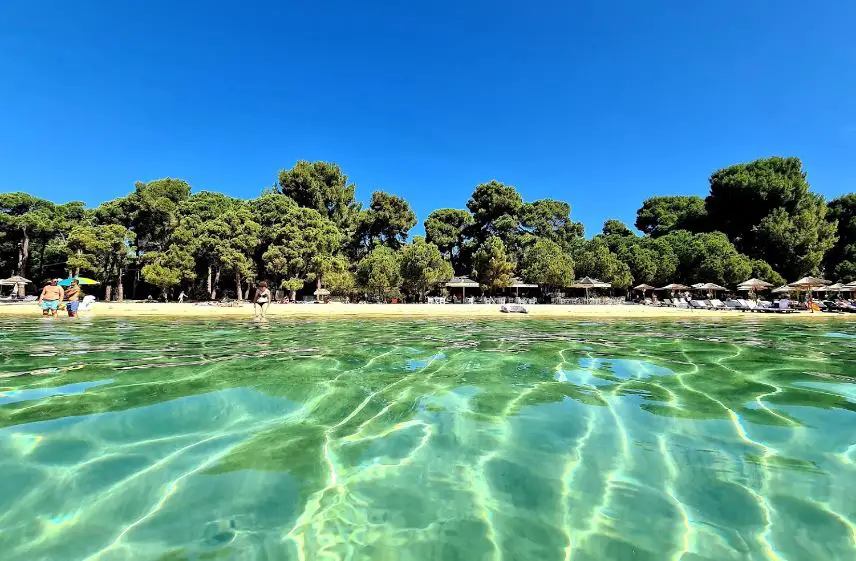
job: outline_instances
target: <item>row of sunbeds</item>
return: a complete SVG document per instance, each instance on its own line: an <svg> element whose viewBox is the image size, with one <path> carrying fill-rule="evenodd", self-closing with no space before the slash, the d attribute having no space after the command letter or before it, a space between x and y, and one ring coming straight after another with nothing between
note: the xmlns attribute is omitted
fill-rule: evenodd
<svg viewBox="0 0 856 561"><path fill-rule="evenodd" d="M755 301L743 299L730 299L723 303L720 299L698 300L691 299L686 300L677 298L675 299L665 299L653 305L664 307L673 307L706 310L729 310L749 312L770 313L794 313L798 311L790 307L790 301L784 299L774 303L766 301Z"/></svg>

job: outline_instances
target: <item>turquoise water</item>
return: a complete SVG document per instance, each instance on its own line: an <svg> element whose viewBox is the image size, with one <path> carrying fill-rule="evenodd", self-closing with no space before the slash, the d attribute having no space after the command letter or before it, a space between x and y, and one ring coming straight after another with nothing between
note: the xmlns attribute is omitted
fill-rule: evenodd
<svg viewBox="0 0 856 561"><path fill-rule="evenodd" d="M856 323L776 321L660 321L584 322L519 320L491 321L271 321L267 326L235 321L0 321L0 560L199 560L203 559L328 560L656 560L683 561L772 560L853 561L856 555Z"/></svg>

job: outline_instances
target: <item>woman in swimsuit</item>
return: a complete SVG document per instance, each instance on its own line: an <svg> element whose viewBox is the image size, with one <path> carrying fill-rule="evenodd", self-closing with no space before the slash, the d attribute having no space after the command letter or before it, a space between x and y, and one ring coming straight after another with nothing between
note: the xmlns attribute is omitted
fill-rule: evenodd
<svg viewBox="0 0 856 561"><path fill-rule="evenodd" d="M266 311L270 304L271 298L271 294L266 282L262 280L257 287L253 301L254 309L254 319L265 319L266 315Z"/></svg>

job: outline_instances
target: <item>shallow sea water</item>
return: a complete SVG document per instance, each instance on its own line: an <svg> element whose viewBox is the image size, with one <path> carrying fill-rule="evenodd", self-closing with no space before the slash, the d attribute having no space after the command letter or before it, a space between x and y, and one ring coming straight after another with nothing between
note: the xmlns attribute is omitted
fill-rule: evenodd
<svg viewBox="0 0 856 561"><path fill-rule="evenodd" d="M29 321L2 319L0 323L0 557L4 560L427 560L726 561L730 560L853 561L856 554L856 324L844 322L740 321L345 321L273 321L265 325L234 321Z"/></svg>

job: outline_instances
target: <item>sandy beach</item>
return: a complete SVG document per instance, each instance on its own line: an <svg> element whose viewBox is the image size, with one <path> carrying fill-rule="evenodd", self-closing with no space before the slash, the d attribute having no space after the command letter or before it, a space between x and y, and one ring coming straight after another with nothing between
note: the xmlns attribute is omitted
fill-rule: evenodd
<svg viewBox="0 0 856 561"><path fill-rule="evenodd" d="M856 320L856 314L836 314L800 312L786 315L782 314L747 313L729 310L717 311L630 305L528 305L529 314L507 314L500 312L500 305L440 305L418 304L274 304L269 309L267 315L272 318L458 318L462 319L487 318L531 318L548 319L581 318L617 319L634 318L672 318L677 319L702 318L733 318L737 319L782 318L793 320L814 320L834 318ZM248 304L238 307L226 307L176 303L98 302L90 310L80 315L90 317L252 318L253 313L252 306ZM0 305L0 317L40 317L40 311L35 303Z"/></svg>

